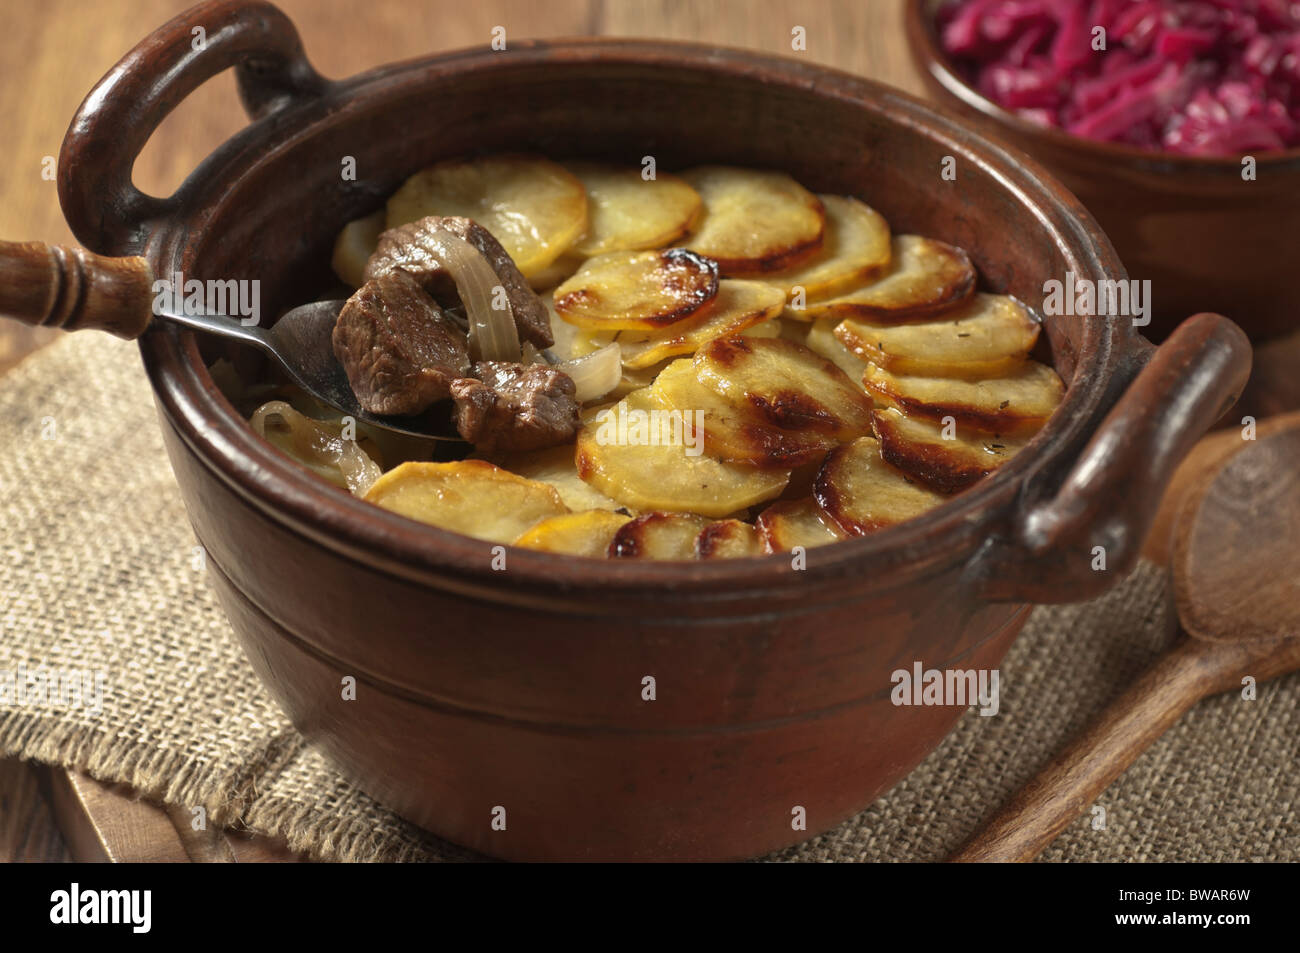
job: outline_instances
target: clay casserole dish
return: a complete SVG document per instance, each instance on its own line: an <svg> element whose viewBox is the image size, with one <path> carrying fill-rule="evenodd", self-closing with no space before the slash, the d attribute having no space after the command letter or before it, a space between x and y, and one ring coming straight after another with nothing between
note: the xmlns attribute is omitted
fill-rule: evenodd
<svg viewBox="0 0 1300 953"><path fill-rule="evenodd" d="M215 354L191 334L156 327L141 342L169 454L218 596L259 675L297 725L365 789L431 832L503 858L730 858L754 856L801 840L851 817L905 775L947 734L961 709L891 705L891 672L919 661L933 668L995 668L1036 602L1075 601L1105 589L1133 562L1171 468L1242 387L1250 362L1245 336L1226 318L1199 314L1156 351L1124 321L1054 317L1045 330L1052 360L1070 388L1063 405L1026 451L968 492L914 522L808 553L806 570L793 570L788 554L711 564L584 560L510 548L506 570L493 570L491 544L408 521L330 487L257 438L213 384L204 363ZM86 99L62 147L59 190L77 238L97 253L146 255L158 274L261 280L264 314L307 300L327 283L331 243L342 224L372 210L412 172L446 156L513 151L637 162L651 154L665 170L708 161L785 169L812 190L861 195L898 230L931 235L967 248L989 289L1040 303L1046 277L1124 278L1116 253L1080 205L1030 161L893 89L799 61L679 43L599 40L514 43L506 54L479 48L396 65L336 83L320 78L306 61L291 23L271 5L242 1L210 3L172 20L134 49ZM203 80L233 65L252 121L165 200L141 195L130 183L132 160L163 116ZM958 181L940 180L941 159L956 157ZM342 157L356 158L357 181L340 178ZM193 50L191 27L206 27L207 49ZM341 679L357 678L356 701L342 698ZM1107 548L1107 570L1093 571L1095 546ZM643 700L644 677L656 679L656 700ZM494 808L506 808L506 830L493 829ZM795 807L806 809L807 830L791 825Z"/></svg>

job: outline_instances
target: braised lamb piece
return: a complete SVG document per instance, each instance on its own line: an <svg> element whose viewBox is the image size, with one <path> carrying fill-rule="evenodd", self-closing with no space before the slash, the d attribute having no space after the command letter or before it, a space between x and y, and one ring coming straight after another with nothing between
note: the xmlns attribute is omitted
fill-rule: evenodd
<svg viewBox="0 0 1300 953"><path fill-rule="evenodd" d="M499 280L509 302L520 339L544 349L554 344L548 313L538 296L531 288L507 252L488 230L469 218L454 216L430 216L383 232L375 251L366 265L365 276L367 280L399 270L411 275L445 306L452 306L460 300L455 286L429 240L440 229L465 241L481 253Z"/></svg>
<svg viewBox="0 0 1300 953"><path fill-rule="evenodd" d="M568 375L544 365L486 361L475 364L477 379L469 377L453 381L449 387L455 404L454 419L458 432L482 452L535 450L573 440L580 425L574 382Z"/></svg>
<svg viewBox="0 0 1300 953"><path fill-rule="evenodd" d="M465 332L450 319L415 279L402 271L391 271L371 279L346 302L337 319L332 338L334 350L362 407L370 413L406 415L418 413L449 396L452 381L468 373L470 364Z"/></svg>

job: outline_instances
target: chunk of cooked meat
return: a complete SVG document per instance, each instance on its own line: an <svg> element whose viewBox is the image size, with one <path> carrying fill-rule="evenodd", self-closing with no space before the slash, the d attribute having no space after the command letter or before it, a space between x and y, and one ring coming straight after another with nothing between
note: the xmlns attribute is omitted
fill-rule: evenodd
<svg viewBox="0 0 1300 953"><path fill-rule="evenodd" d="M482 452L502 450L525 451L556 445L574 439L579 427L579 404L575 397L575 384L568 375L545 365L501 362L479 362L474 368L480 379L464 378L453 381L450 386L455 405L454 418L458 432Z"/></svg>
<svg viewBox="0 0 1300 953"><path fill-rule="evenodd" d="M449 318L413 278L397 270L368 281L347 300L338 317L332 335L333 348L362 407L370 413L407 415L421 412L435 402L449 397L451 382L467 374L470 364L465 333Z"/></svg>
<svg viewBox="0 0 1300 953"><path fill-rule="evenodd" d="M431 233L441 229L465 241L482 254L498 278L509 302L520 338L542 348L550 347L554 342L547 310L506 251L488 230L469 218L457 216L430 216L383 232L364 272L367 280L398 270L409 273L446 307L459 303L459 294L428 239Z"/></svg>

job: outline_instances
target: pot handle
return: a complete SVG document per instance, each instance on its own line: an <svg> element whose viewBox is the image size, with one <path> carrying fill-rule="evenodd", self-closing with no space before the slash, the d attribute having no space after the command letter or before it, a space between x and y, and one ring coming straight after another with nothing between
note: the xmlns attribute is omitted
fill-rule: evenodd
<svg viewBox="0 0 1300 953"><path fill-rule="evenodd" d="M1137 374L1101 424L1052 497L1045 499L1031 488L1018 504L1008 536L994 539L978 564L981 591L989 600L1039 603L1078 602L1100 593L1135 565L1161 500L1175 470L1203 433L1233 405L1245 384L1251 368L1251 346L1245 334L1235 323L1218 314L1199 313L1184 321L1158 349L1147 344L1136 358Z"/></svg>
<svg viewBox="0 0 1300 953"><path fill-rule="evenodd" d="M139 246L145 222L170 214L178 205L176 196L164 199L143 194L132 183L132 170L137 156L159 124L179 102L207 80L234 65L241 99L251 118L257 120L293 103L318 96L329 85L306 60L295 26L282 11L264 0L210 0L181 13L140 42L101 80L81 104L64 139L59 159L58 188L64 215L78 240L93 251L108 254Z"/></svg>

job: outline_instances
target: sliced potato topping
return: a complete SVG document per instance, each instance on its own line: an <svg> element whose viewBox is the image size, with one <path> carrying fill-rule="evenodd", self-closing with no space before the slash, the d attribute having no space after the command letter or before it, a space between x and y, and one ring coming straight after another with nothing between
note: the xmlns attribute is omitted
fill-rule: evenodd
<svg viewBox="0 0 1300 953"><path fill-rule="evenodd" d="M836 335L837 318L823 317L806 326L808 330L805 341L806 345L812 350L836 364L855 382L860 382L869 364L846 347Z"/></svg>
<svg viewBox="0 0 1300 953"><path fill-rule="evenodd" d="M780 290L760 282L733 280L721 280L716 300L699 319L694 316L657 334L651 335L635 332L603 334L590 338L590 345L601 346L611 340L617 340L621 347L624 367L628 369L643 369L660 363L667 359L693 353L706 343L717 338L737 334L768 321L780 313L785 298Z"/></svg>
<svg viewBox="0 0 1300 953"><path fill-rule="evenodd" d="M939 241L914 235L900 235L893 238L891 265L876 281L841 296L814 303L792 315L811 321L824 316L843 318L865 316L880 320L903 320L939 313L968 298L974 290L976 273L964 250Z"/></svg>
<svg viewBox="0 0 1300 953"><path fill-rule="evenodd" d="M589 224L586 236L576 243L574 251L589 257L616 251L661 248L673 243L688 233L700 216L703 206L699 194L681 178L667 173L657 173L654 179L646 180L639 169L618 167L586 162L569 162L566 167L586 186L589 205Z"/></svg>
<svg viewBox="0 0 1300 953"><path fill-rule="evenodd" d="M562 362L591 353L598 348L588 348L586 339L581 339L579 329L561 318L555 311L553 296L550 292L539 296L547 311L552 332L553 343L549 351Z"/></svg>
<svg viewBox="0 0 1300 953"><path fill-rule="evenodd" d="M891 258L891 234L888 222L873 209L855 198L831 195L818 195L826 214L824 241L821 250L797 266L764 279L781 288L793 300L802 288L804 303L820 301L844 292L875 276L889 265Z"/></svg>
<svg viewBox="0 0 1300 953"><path fill-rule="evenodd" d="M825 515L815 499L808 497L803 499L780 501L770 506L759 515L756 525L766 552L789 552L796 546L807 548L824 545L848 538L835 522Z"/></svg>
<svg viewBox="0 0 1300 953"><path fill-rule="evenodd" d="M709 524L708 520L696 515L667 512L655 512L642 515L619 528L608 547L608 555L612 558L628 558L670 560L689 560L695 558L695 541L700 532Z"/></svg>
<svg viewBox="0 0 1300 953"><path fill-rule="evenodd" d="M694 359L698 381L733 403L753 408L768 424L792 431L812 430L843 441L870 432L871 399L836 365L802 345L783 339L754 339L735 337L716 339L699 350Z"/></svg>
<svg viewBox="0 0 1300 953"><path fill-rule="evenodd" d="M822 246L826 213L820 200L785 173L723 166L703 166L682 173L682 178L697 190L704 202L704 215L692 235L681 244L717 261L725 277L751 277L789 268L816 253Z"/></svg>
<svg viewBox="0 0 1300 953"><path fill-rule="evenodd" d="M637 511L669 510L687 511L713 517L724 517L779 495L789 480L789 471L766 469L724 462L698 449L681 419L651 402L646 391L634 391L612 408L587 420L577 438L577 469L580 476L600 492Z"/></svg>
<svg viewBox="0 0 1300 953"><path fill-rule="evenodd" d="M539 292L547 291L556 287L575 273L581 266L585 259L570 252L565 252L551 264L527 277L530 287Z"/></svg>
<svg viewBox="0 0 1300 953"><path fill-rule="evenodd" d="M573 443L523 453L512 454L495 461L505 469L527 479L547 484L555 488L564 504L571 510L578 512L597 509L610 511L624 508L622 504L600 493L579 477L575 460L576 449Z"/></svg>
<svg viewBox="0 0 1300 953"><path fill-rule="evenodd" d="M1023 434L1041 426L1061 402L1066 388L1054 369L1031 359L1021 363L1016 371L1004 377L975 380L941 377L897 375L875 365L870 365L863 379L864 388L882 403L897 407L906 415L926 418L942 423L945 416L951 416L958 424L989 432Z"/></svg>
<svg viewBox="0 0 1300 953"><path fill-rule="evenodd" d="M332 269L343 282L354 288L359 288L365 283L364 272L366 264L377 247L379 236L385 229L385 211L381 209L371 215L351 221L341 230L336 239L331 260Z"/></svg>
<svg viewBox="0 0 1300 953"><path fill-rule="evenodd" d="M662 370L648 391L648 398L657 406L682 412L685 426L700 440L706 452L724 461L788 469L819 459L837 442L832 436L811 431L794 431L778 428L765 421L752 406L734 402L700 383L697 377L694 363L688 359L678 359Z"/></svg>
<svg viewBox="0 0 1300 953"><path fill-rule="evenodd" d="M574 325L597 331L639 330L654 331L668 327L698 312L717 297L719 285L717 263L685 249L667 249L659 251L612 252L590 259L570 278L554 290L554 305L559 316Z"/></svg>
<svg viewBox="0 0 1300 953"><path fill-rule="evenodd" d="M476 538L503 543L512 543L526 530L542 520L568 511L556 489L544 483L524 478L481 460L462 460L447 463L406 462L383 474L364 495L364 499L404 516Z"/></svg>
<svg viewBox="0 0 1300 953"><path fill-rule="evenodd" d="M729 519L710 523L700 531L694 542L694 555L700 559L715 559L738 558L762 555L764 551L760 537L753 526L741 520Z"/></svg>
<svg viewBox="0 0 1300 953"><path fill-rule="evenodd" d="M872 437L863 437L830 452L814 484L814 495L823 512L844 532L851 535L863 535L919 516L943 502L945 497L915 481L883 460L878 441Z"/></svg>
<svg viewBox="0 0 1300 953"><path fill-rule="evenodd" d="M835 327L834 334L842 343L860 357L895 372L927 376L994 376L1015 371L1033 347L1041 327L1021 303L1011 296L978 293L967 303L931 320L901 324L878 322L863 318L848 318Z"/></svg>
<svg viewBox="0 0 1300 953"><path fill-rule="evenodd" d="M542 551L605 559L610 544L621 527L630 521L631 517L601 509L562 514L544 519L527 530L514 541L514 545Z"/></svg>
<svg viewBox="0 0 1300 953"><path fill-rule="evenodd" d="M1029 437L984 433L954 426L948 429L933 421L905 416L894 406L875 411L873 422L883 458L893 466L941 490L955 491L966 487L999 467L1022 449Z"/></svg>
<svg viewBox="0 0 1300 953"><path fill-rule="evenodd" d="M409 178L387 201L387 228L392 228L432 215L469 217L488 230L503 246L526 279L540 274L588 230L588 195L580 180L558 164L537 156L507 155L445 161L424 169Z"/></svg>

